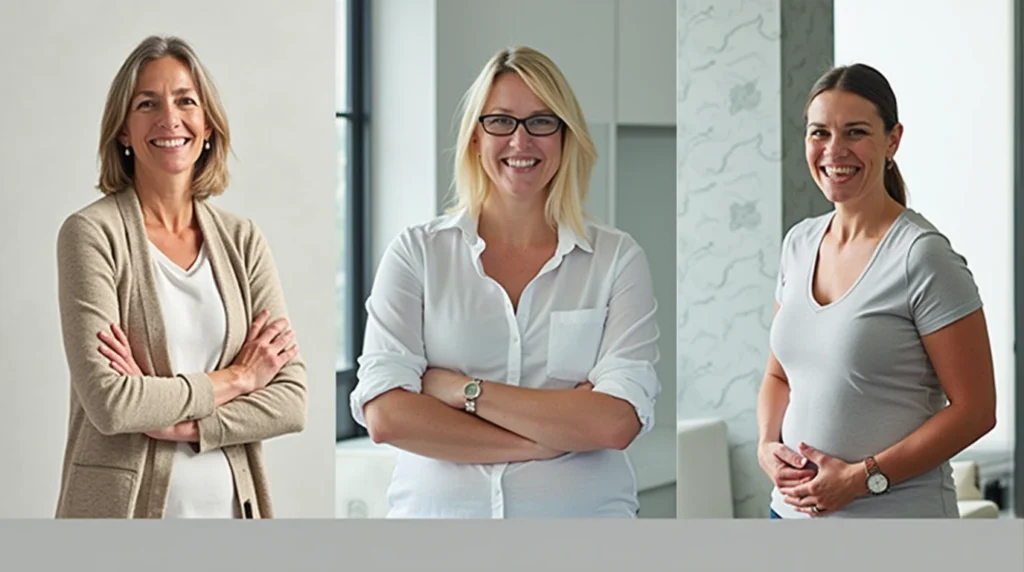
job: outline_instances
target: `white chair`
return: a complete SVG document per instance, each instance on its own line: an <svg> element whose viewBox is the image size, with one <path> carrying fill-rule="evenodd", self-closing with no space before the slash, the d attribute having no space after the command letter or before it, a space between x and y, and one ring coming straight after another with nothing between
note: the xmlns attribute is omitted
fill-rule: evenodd
<svg viewBox="0 0 1024 572"><path fill-rule="evenodd" d="M389 509L386 494L390 483L396 460L397 450L391 447L375 445L368 440L358 446L339 446L336 451L336 518L385 518Z"/></svg>
<svg viewBox="0 0 1024 572"><path fill-rule="evenodd" d="M697 419L677 422L677 508L676 518L734 518L728 441L725 421L720 419Z"/></svg>
<svg viewBox="0 0 1024 572"><path fill-rule="evenodd" d="M999 518L999 508L995 503L984 499L978 487L978 468L977 463L970 461L955 461L951 463L956 491L960 518Z"/></svg>

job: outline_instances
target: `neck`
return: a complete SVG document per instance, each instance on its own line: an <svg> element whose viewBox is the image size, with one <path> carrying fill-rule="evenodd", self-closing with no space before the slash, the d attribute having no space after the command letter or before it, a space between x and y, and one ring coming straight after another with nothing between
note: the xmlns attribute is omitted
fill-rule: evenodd
<svg viewBox="0 0 1024 572"><path fill-rule="evenodd" d="M829 232L834 234L841 244L857 238L867 237L876 238L884 234L890 225L905 207L890 197L883 187L873 192L867 193L855 200L835 205L836 213Z"/></svg>
<svg viewBox="0 0 1024 572"><path fill-rule="evenodd" d="M191 176L153 178L140 173L135 178L135 191L139 199L146 227L159 227L173 234L178 234L194 225Z"/></svg>
<svg viewBox="0 0 1024 572"><path fill-rule="evenodd" d="M484 201L479 218L478 233L487 242L496 242L513 247L526 247L546 245L557 241L557 232L548 225L544 212L546 193L538 195L531 200L515 200L500 193L492 190Z"/></svg>

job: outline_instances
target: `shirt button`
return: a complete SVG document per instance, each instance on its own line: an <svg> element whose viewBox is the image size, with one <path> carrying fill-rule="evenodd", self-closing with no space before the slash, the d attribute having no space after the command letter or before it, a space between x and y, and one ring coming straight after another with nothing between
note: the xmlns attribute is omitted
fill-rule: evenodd
<svg viewBox="0 0 1024 572"><path fill-rule="evenodd" d="M514 336L513 338L513 342L516 344L520 343L519 342L519 338L518 336Z"/></svg>

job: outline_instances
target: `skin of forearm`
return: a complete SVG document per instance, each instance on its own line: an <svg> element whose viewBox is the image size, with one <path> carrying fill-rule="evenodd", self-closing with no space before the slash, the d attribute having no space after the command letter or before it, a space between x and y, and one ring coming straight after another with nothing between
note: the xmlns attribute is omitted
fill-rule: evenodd
<svg viewBox="0 0 1024 572"><path fill-rule="evenodd" d="M224 369L215 371L208 375L213 386L214 402L217 407L229 402L239 396L252 392L252 384L241 371L233 366L230 366Z"/></svg>
<svg viewBox="0 0 1024 572"><path fill-rule="evenodd" d="M914 477L942 464L976 441L994 427L994 418L975 413L978 409L966 405L950 404L902 440L875 456L879 468L893 485ZM865 484L864 492L868 492Z"/></svg>
<svg viewBox="0 0 1024 572"><path fill-rule="evenodd" d="M639 433L641 426L633 406L622 399L598 392L573 389L565 390L549 390L517 387L502 383L485 382L481 396L477 401L477 415L492 423L551 449L578 452L606 449L625 449Z"/></svg>
<svg viewBox="0 0 1024 572"><path fill-rule="evenodd" d="M551 458L560 453L545 448L530 440L461 411L454 409L430 396L395 389L380 395L366 404L364 410L371 437L376 443L386 443L409 452L436 459L459 463L485 464L526 461Z"/></svg>

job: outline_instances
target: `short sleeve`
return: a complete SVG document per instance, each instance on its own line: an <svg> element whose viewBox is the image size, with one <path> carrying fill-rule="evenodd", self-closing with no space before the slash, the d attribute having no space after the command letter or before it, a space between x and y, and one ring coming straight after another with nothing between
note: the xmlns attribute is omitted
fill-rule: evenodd
<svg viewBox="0 0 1024 572"><path fill-rule="evenodd" d="M786 283L786 261L789 255L788 251L792 235L796 227L794 225L785 235L781 245L775 292L775 301L781 306L783 295L783 290Z"/></svg>
<svg viewBox="0 0 1024 572"><path fill-rule="evenodd" d="M972 274L967 265L966 259L953 250L947 237L935 232L928 232L915 239L909 250L907 261L908 305L910 314L921 336L928 335L966 316L982 307L982 302Z"/></svg>

